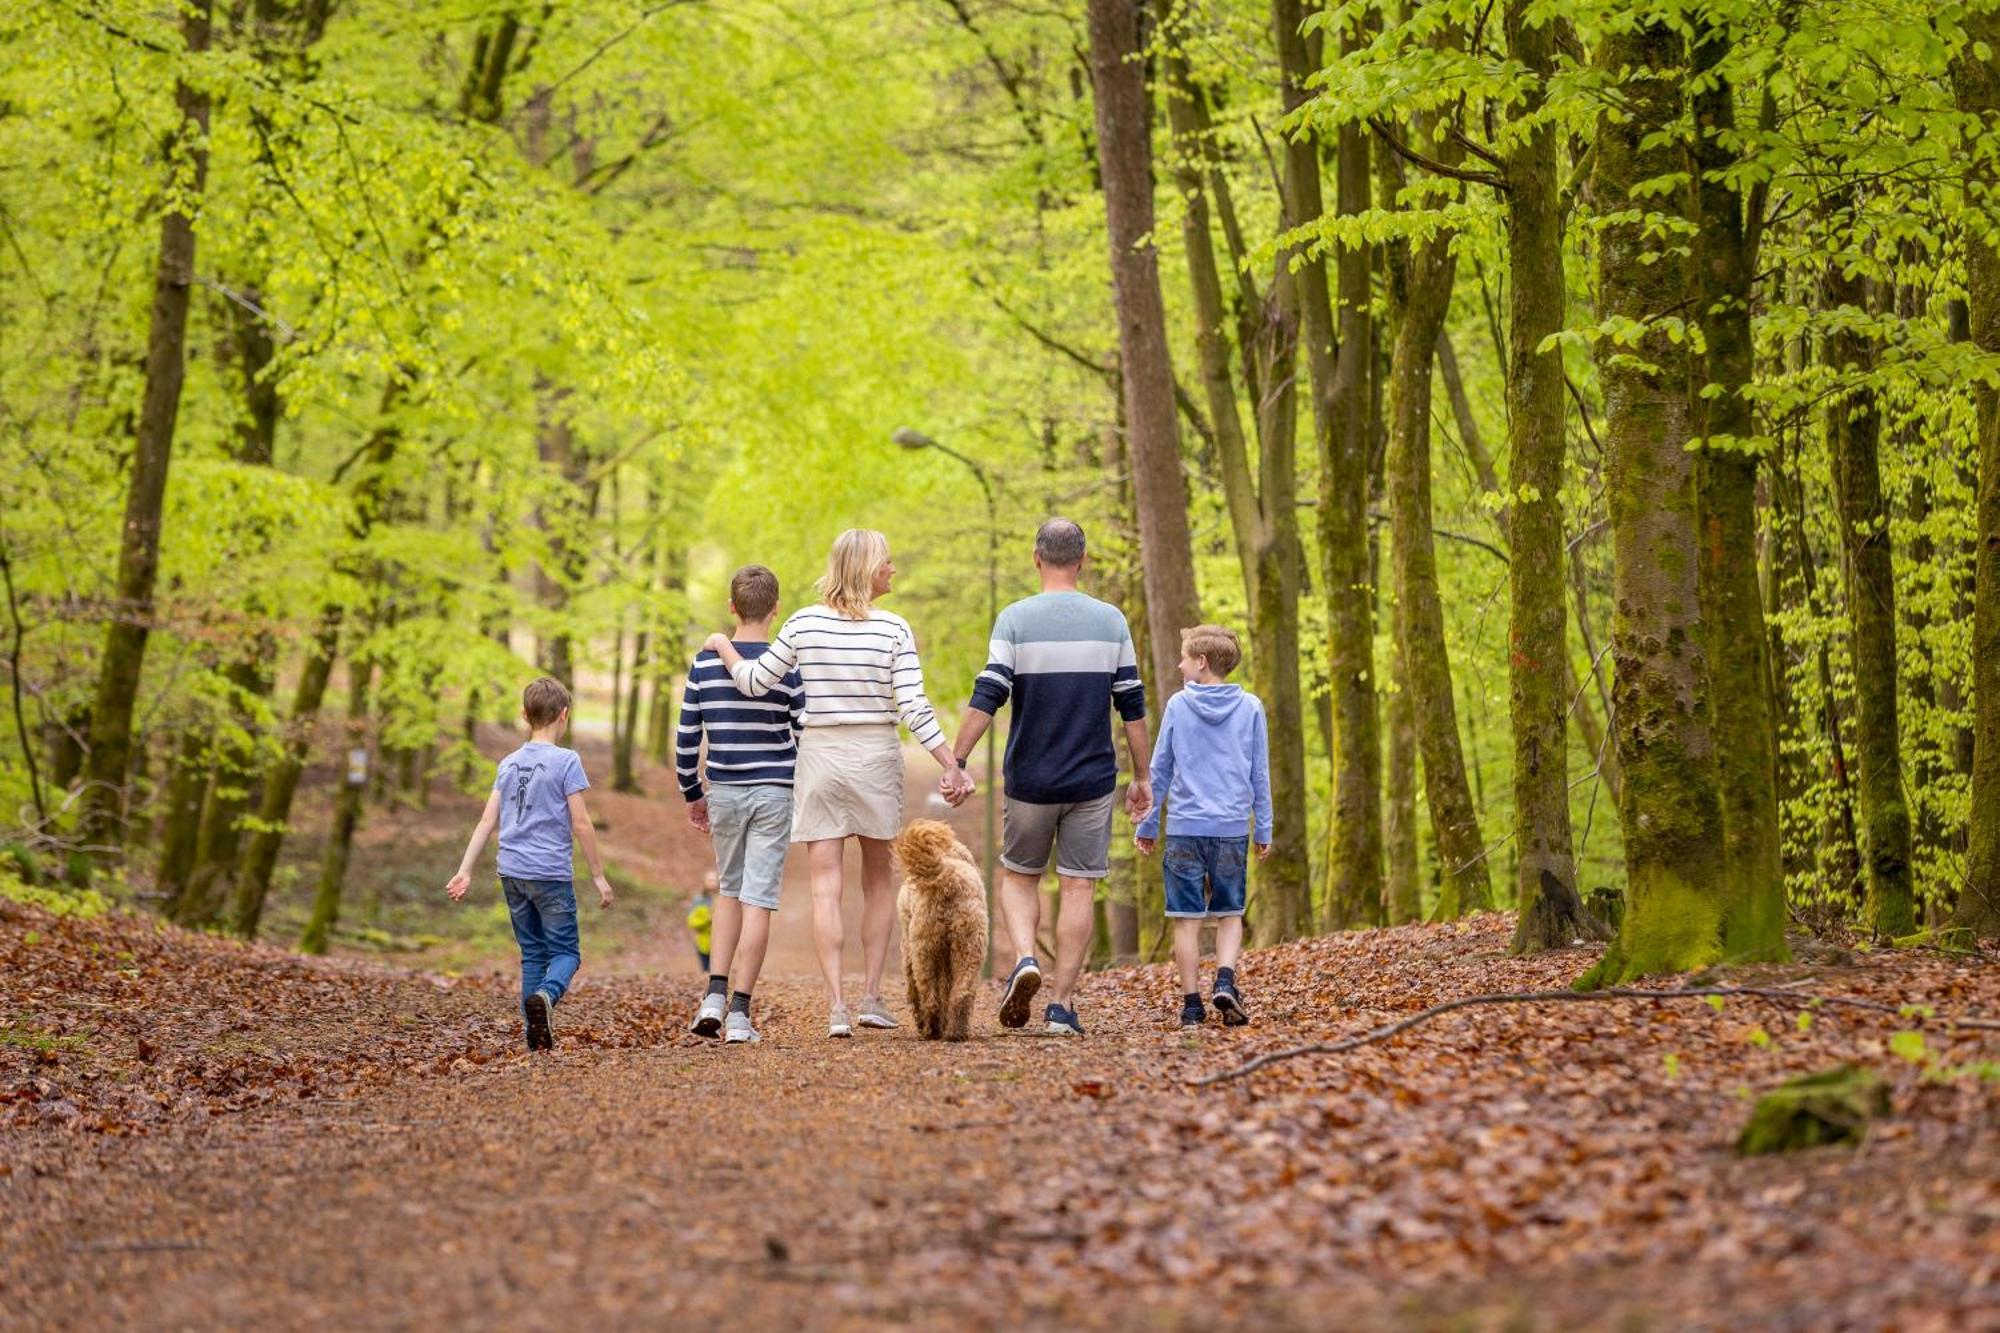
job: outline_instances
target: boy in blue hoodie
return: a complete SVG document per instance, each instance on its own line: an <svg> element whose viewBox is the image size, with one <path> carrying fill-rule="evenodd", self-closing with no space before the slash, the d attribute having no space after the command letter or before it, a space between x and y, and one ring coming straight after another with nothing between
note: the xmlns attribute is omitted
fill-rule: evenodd
<svg viewBox="0 0 2000 1333"><path fill-rule="evenodd" d="M1163 795L1166 811L1164 870L1166 916L1174 922L1174 949L1183 991L1182 1026L1200 1026L1207 1017L1197 987L1202 922L1216 921L1217 974L1211 998L1226 1025L1245 1025L1249 1019L1233 974L1242 945L1249 846L1253 836L1260 861L1271 851L1273 812L1269 783L1267 727L1261 701L1225 679L1241 660L1240 641L1229 629L1205 625L1183 631L1180 669L1187 686L1167 703L1150 765L1154 791ZM1157 804L1137 826L1135 844L1150 857L1160 837L1162 816Z"/></svg>

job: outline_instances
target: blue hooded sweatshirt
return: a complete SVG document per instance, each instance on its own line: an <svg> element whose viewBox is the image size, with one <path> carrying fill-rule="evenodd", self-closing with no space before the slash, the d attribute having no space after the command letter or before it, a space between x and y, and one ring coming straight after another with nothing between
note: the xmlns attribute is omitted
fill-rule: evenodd
<svg viewBox="0 0 2000 1333"><path fill-rule="evenodd" d="M1266 719L1261 701L1235 684L1189 684L1168 702L1152 758L1151 775L1156 804L1137 829L1139 837L1157 838L1161 821L1160 799L1164 799L1168 812L1168 834L1178 836L1243 837L1254 819L1254 841L1260 845L1271 842L1273 817L1269 779Z"/></svg>

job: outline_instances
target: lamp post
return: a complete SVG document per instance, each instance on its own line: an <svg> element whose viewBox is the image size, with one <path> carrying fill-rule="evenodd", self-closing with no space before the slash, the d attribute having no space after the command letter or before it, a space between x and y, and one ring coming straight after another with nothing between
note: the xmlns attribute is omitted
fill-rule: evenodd
<svg viewBox="0 0 2000 1333"><path fill-rule="evenodd" d="M987 548L988 628L997 620L997 505L993 480L987 468L970 457L914 429L906 427L895 430L892 441L906 450L934 449L956 460L968 468L980 485L987 506ZM996 827L997 791L999 768L996 758L997 727L989 724L985 737L986 756L984 860L988 921L992 919L997 831ZM982 963L982 975L992 975L990 942Z"/></svg>

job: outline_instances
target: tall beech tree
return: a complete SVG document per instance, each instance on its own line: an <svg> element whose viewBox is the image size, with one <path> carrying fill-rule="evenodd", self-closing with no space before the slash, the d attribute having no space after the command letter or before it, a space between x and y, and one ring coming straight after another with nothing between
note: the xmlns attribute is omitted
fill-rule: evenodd
<svg viewBox="0 0 2000 1333"><path fill-rule="evenodd" d="M1370 571L1367 509L1370 480L1368 398L1373 347L1369 251L1351 243L1337 252L1335 291L1330 294L1325 260L1316 246L1301 246L1288 261L1298 287L1300 339L1304 344L1320 473L1318 530L1328 625L1328 673L1333 701L1333 793L1324 899L1327 925L1339 927L1379 924L1384 914L1380 731L1374 665L1374 582ZM1310 98L1310 82L1320 66L1321 37L1303 33L1304 11L1298 0L1273 0L1272 18L1286 117L1294 117ZM1324 211L1319 147L1303 128L1287 135L1282 158L1284 223L1291 233L1318 220ZM1337 213L1351 217L1369 207L1369 148L1356 126L1341 126L1334 145Z"/></svg>
<svg viewBox="0 0 2000 1333"><path fill-rule="evenodd" d="M1712 725L1706 696L1710 684L1700 598L1688 354L1677 325L1687 301L1687 218L1658 184L1683 168L1670 129L1683 115L1683 39L1666 23L1652 22L1605 35L1595 57L1610 90L1593 145L1592 191L1604 224L1599 235L1598 282L1602 317L1617 331L1597 345L1605 401L1606 484L1614 559L1613 661L1616 740L1624 776L1620 813L1626 848L1626 913L1617 939L1579 985L1614 985L1640 976L1698 968L1721 959L1728 906Z"/></svg>
<svg viewBox="0 0 2000 1333"><path fill-rule="evenodd" d="M1152 665L1149 689L1160 703L1177 690L1180 631L1199 622L1185 480L1181 468L1179 422L1155 240L1149 104L1143 64L1139 61L1141 12L1132 0L1089 0L1088 21L1098 166L1103 188L1118 329L1121 374L1135 498L1140 528Z"/></svg>
<svg viewBox="0 0 2000 1333"><path fill-rule="evenodd" d="M1829 406L1827 423L1848 581L1846 601L1853 637L1856 747L1859 769L1857 790L1868 924L1880 938L1894 938L1915 931L1911 818L1904 796L1897 694L1896 593L1889 527L1879 471L1880 415L1875 389L1864 381L1875 359L1865 336L1850 324L1836 329L1828 338L1828 358L1834 370L1857 382ZM1826 277L1828 305L1863 316L1867 298L1862 283L1836 260Z"/></svg>
<svg viewBox="0 0 2000 1333"><path fill-rule="evenodd" d="M1300 664L1299 604L1305 576L1305 554L1296 516L1297 395L1296 388L1297 292L1287 253L1281 251L1267 299L1250 268L1226 175L1213 160L1213 128L1204 91L1193 81L1169 0L1155 0L1163 41L1174 178L1183 198L1182 228L1202 382L1251 616L1252 687L1267 706L1275 820L1271 855L1259 871L1270 909L1265 935L1279 940L1309 934L1314 923L1308 848L1304 711ZM1210 199L1220 219L1236 284L1244 395L1252 404L1257 450L1254 467L1240 412L1236 372L1232 367L1223 282L1215 251Z"/></svg>
<svg viewBox="0 0 2000 1333"><path fill-rule="evenodd" d="M169 203L161 215L142 396L134 442L115 583L91 713L82 822L84 840L109 860L121 854L126 834L134 710L155 610L154 595L160 560L162 515L187 364L186 331L191 292L196 279L196 215L206 184L210 152L208 137L212 95L201 81L185 73L175 82L176 125L166 138L167 180L162 194ZM180 32L186 56L197 58L209 50L212 0L193 0L182 13Z"/></svg>
<svg viewBox="0 0 2000 1333"><path fill-rule="evenodd" d="M1561 348L1550 345L1564 326L1566 302L1557 131L1545 118L1546 83L1555 70L1555 34L1551 20L1531 21L1526 0L1509 0L1503 17L1509 52L1529 73L1516 117L1525 128L1506 162L1507 245L1511 274L1508 317L1509 506L1505 525L1510 548L1509 683L1513 749L1518 918L1513 948L1520 953L1564 946L1593 927L1580 907L1570 823L1565 720L1570 698L1562 502L1566 402Z"/></svg>
<svg viewBox="0 0 2000 1333"><path fill-rule="evenodd" d="M1987 938L2000 937L2000 392L1990 374L1973 380L1977 427L1977 484L1973 541L1975 580L1972 647L1974 731L1966 873L1951 920ZM1958 109L1974 119L1967 136L1972 142L1966 189L1968 202L1966 266L1970 332L1974 345L1989 357L2000 357L2000 14L1985 6L1966 16L1966 40L1951 69Z"/></svg>

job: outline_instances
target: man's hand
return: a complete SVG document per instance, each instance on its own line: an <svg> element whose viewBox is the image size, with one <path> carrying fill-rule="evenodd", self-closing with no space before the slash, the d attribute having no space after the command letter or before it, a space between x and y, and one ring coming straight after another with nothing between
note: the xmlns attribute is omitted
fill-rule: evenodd
<svg viewBox="0 0 2000 1333"><path fill-rule="evenodd" d="M943 792L949 804L956 807L972 796L976 790L977 784L968 771L962 768L958 768L945 773L944 780L950 787Z"/></svg>
<svg viewBox="0 0 2000 1333"><path fill-rule="evenodd" d="M1272 851L1272 844L1267 842L1256 844L1256 856L1259 861L1263 861L1268 859Z"/></svg>
<svg viewBox="0 0 2000 1333"><path fill-rule="evenodd" d="M711 834L712 830L707 797L690 802L687 808L687 820L695 830L705 835Z"/></svg>
<svg viewBox="0 0 2000 1333"><path fill-rule="evenodd" d="M593 883L597 890L599 897L600 910L607 909L612 906L614 896L612 886L606 876L602 873L598 873L593 876Z"/></svg>
<svg viewBox="0 0 2000 1333"><path fill-rule="evenodd" d="M451 900L455 902L462 901L469 888L471 881L469 873L464 870L459 870L447 884L446 891Z"/></svg>
<svg viewBox="0 0 2000 1333"><path fill-rule="evenodd" d="M1136 778L1127 786L1126 799L1127 816L1136 823L1149 813L1153 804L1153 796L1149 778Z"/></svg>
<svg viewBox="0 0 2000 1333"><path fill-rule="evenodd" d="M1157 838L1140 835L1135 835L1134 844L1140 854L1150 857L1156 848Z"/></svg>

